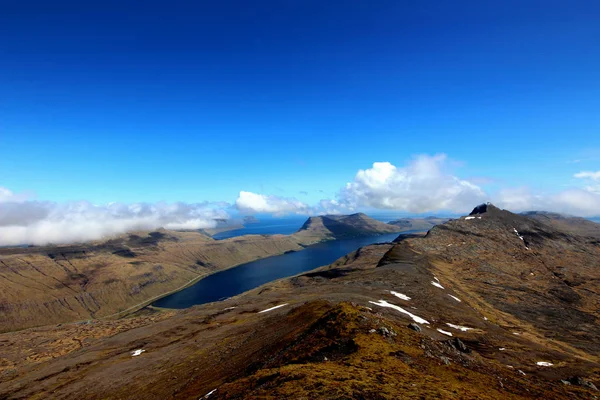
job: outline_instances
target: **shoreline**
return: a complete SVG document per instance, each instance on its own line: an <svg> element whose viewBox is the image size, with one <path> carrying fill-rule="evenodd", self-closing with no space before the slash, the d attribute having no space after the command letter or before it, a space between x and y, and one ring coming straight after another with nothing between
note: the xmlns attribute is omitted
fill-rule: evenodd
<svg viewBox="0 0 600 400"><path fill-rule="evenodd" d="M286 254L299 252L318 244L351 239L371 237L377 237L391 234L404 235L408 235L422 233L428 231L416 230L410 230L410 231L386 233L382 233L374 235L370 235L358 236L354 238L340 239L330 238L332 239L325 239L311 244L300 250L291 250L258 259L222 269L203 276L200 279L181 288L156 298L152 302L154 302L189 287L203 279L220 272L258 261L267 259L271 257L281 256ZM153 306L152 303L145 305L153 307L153 309L160 311L183 310L180 308L173 308ZM394 241L388 242L378 242L371 244L388 244L395 245ZM253 288L228 298L233 298L241 295L256 288ZM324 267L331 264L324 264L311 269L310 271ZM290 275L292 276L275 279L274 281L270 281L265 284L279 280L288 278L295 275ZM211 302L198 304L197 305L209 304L214 302ZM362 246L355 250L357 250L366 246ZM215 303L222 300L216 300ZM298 274L306 273L302 272ZM193 305L187 308L195 306ZM346 256L344 255L339 258Z"/></svg>
<svg viewBox="0 0 600 400"><path fill-rule="evenodd" d="M108 309L106 316L96 312L96 316L81 314L80 319L56 321L60 324L80 323L90 321L115 320L128 317L164 298L186 289L196 284L203 279L222 271L228 270L249 263L289 253L294 253L321 243L347 239L345 238L339 239L333 236L329 232L315 231L307 231L302 229L290 234L252 234L236 236L219 240L211 238L215 242L229 242L244 241L244 237L261 236L268 240L268 238L287 237L290 242L285 247L277 246L271 250L279 250L269 254L263 253L252 259L243 259L246 257L229 257L230 261L234 262L241 258L241 262L233 263L225 267L210 271L193 271L194 275L186 281L180 282L179 286L155 295L131 305L123 304L123 309ZM113 251L112 247L117 248L118 244L108 243L90 243L89 245L92 249ZM2 333L12 332L32 328L37 328L54 324L54 322L24 326L17 326ZM63 246L71 252L85 252L89 247L79 243ZM44 246L24 249L26 253L43 253L56 249ZM399 236L405 232L401 228L396 231L364 235L360 234L348 238L367 236L379 236L392 233ZM16 249L3 249L9 254ZM182 263L181 267L186 267Z"/></svg>
<svg viewBox="0 0 600 400"><path fill-rule="evenodd" d="M299 250L287 250L283 252L276 253L263 257L257 258L253 260L236 264L202 275L197 276L180 287L163 294L161 294L137 304L125 310L105 316L94 318L99 320L106 319L110 319L113 317L118 316L116 319L124 318L144 308L152 305L152 303L166 297L181 291L193 285L203 279L215 274L253 262L266 259L268 258L301 251L311 246L321 243L339 240L334 238L323 238L321 240L307 244L299 242L297 244L303 248ZM156 310L178 310L169 308L155 307ZM235 236L237 238L252 235ZM234 239L233 238L221 239L223 240ZM82 320L77 322L88 321L86 320ZM384 234L382 234L373 236L379 236ZM286 236L293 236L294 234Z"/></svg>

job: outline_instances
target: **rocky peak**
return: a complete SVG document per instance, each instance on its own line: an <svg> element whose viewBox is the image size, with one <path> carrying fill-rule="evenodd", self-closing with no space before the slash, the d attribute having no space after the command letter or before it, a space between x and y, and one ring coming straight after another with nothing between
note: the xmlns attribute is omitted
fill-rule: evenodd
<svg viewBox="0 0 600 400"><path fill-rule="evenodd" d="M488 202L479 205L475 207L469 215L474 215L488 213L494 214L495 213L501 212L502 210L492 204L493 203Z"/></svg>

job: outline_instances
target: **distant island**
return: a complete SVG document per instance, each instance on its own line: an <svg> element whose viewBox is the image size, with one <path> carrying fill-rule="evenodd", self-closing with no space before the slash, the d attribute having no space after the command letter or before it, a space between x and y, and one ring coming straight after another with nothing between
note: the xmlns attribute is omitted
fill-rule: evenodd
<svg viewBox="0 0 600 400"><path fill-rule="evenodd" d="M243 219L243 223L246 224L259 223L260 221L256 217L252 216L245 216Z"/></svg>
<svg viewBox="0 0 600 400"><path fill-rule="evenodd" d="M402 228L402 231L415 230L421 231L426 231L432 228L433 226L444 223L450 220L450 218L443 218L432 216L422 218L405 218L394 220L389 222L389 224Z"/></svg>

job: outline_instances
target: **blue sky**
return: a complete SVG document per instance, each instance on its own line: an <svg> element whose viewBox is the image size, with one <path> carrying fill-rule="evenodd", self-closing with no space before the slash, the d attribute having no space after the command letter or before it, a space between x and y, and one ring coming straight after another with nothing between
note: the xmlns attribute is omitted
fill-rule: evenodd
<svg viewBox="0 0 600 400"><path fill-rule="evenodd" d="M419 155L447 154L443 173L475 182L492 197L499 189L527 187L530 192L548 196L570 187L594 188L598 180L573 178L577 172L600 170L600 23L600 5L593 1L467 1L459 2L359 1L331 2L300 0L260 1L178 1L141 3L129 1L5 1L0 2L0 152L0 186L13 193L29 193L32 199L59 202L82 200L99 203L236 201L241 190L271 196L295 198L311 206L321 199L339 199L340 189L375 162L388 162L402 169Z"/></svg>

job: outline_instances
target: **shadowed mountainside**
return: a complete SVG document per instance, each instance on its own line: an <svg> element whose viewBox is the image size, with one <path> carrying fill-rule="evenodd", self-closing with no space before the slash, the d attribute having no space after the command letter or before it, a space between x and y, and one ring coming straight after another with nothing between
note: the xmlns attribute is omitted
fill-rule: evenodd
<svg viewBox="0 0 600 400"><path fill-rule="evenodd" d="M566 232L548 223L485 205L470 215L432 228L426 237L408 237L393 243L363 247L330 265L297 276L276 281L226 300L164 315L148 309L131 319L47 327L0 335L1 357L5 360L0 375L0 398L140 398L204 398L210 393L210 399L253 398L330 398L365 399L428 398L473 398L588 399L597 396L600 379L599 313L600 291L600 247L593 237Z"/></svg>

